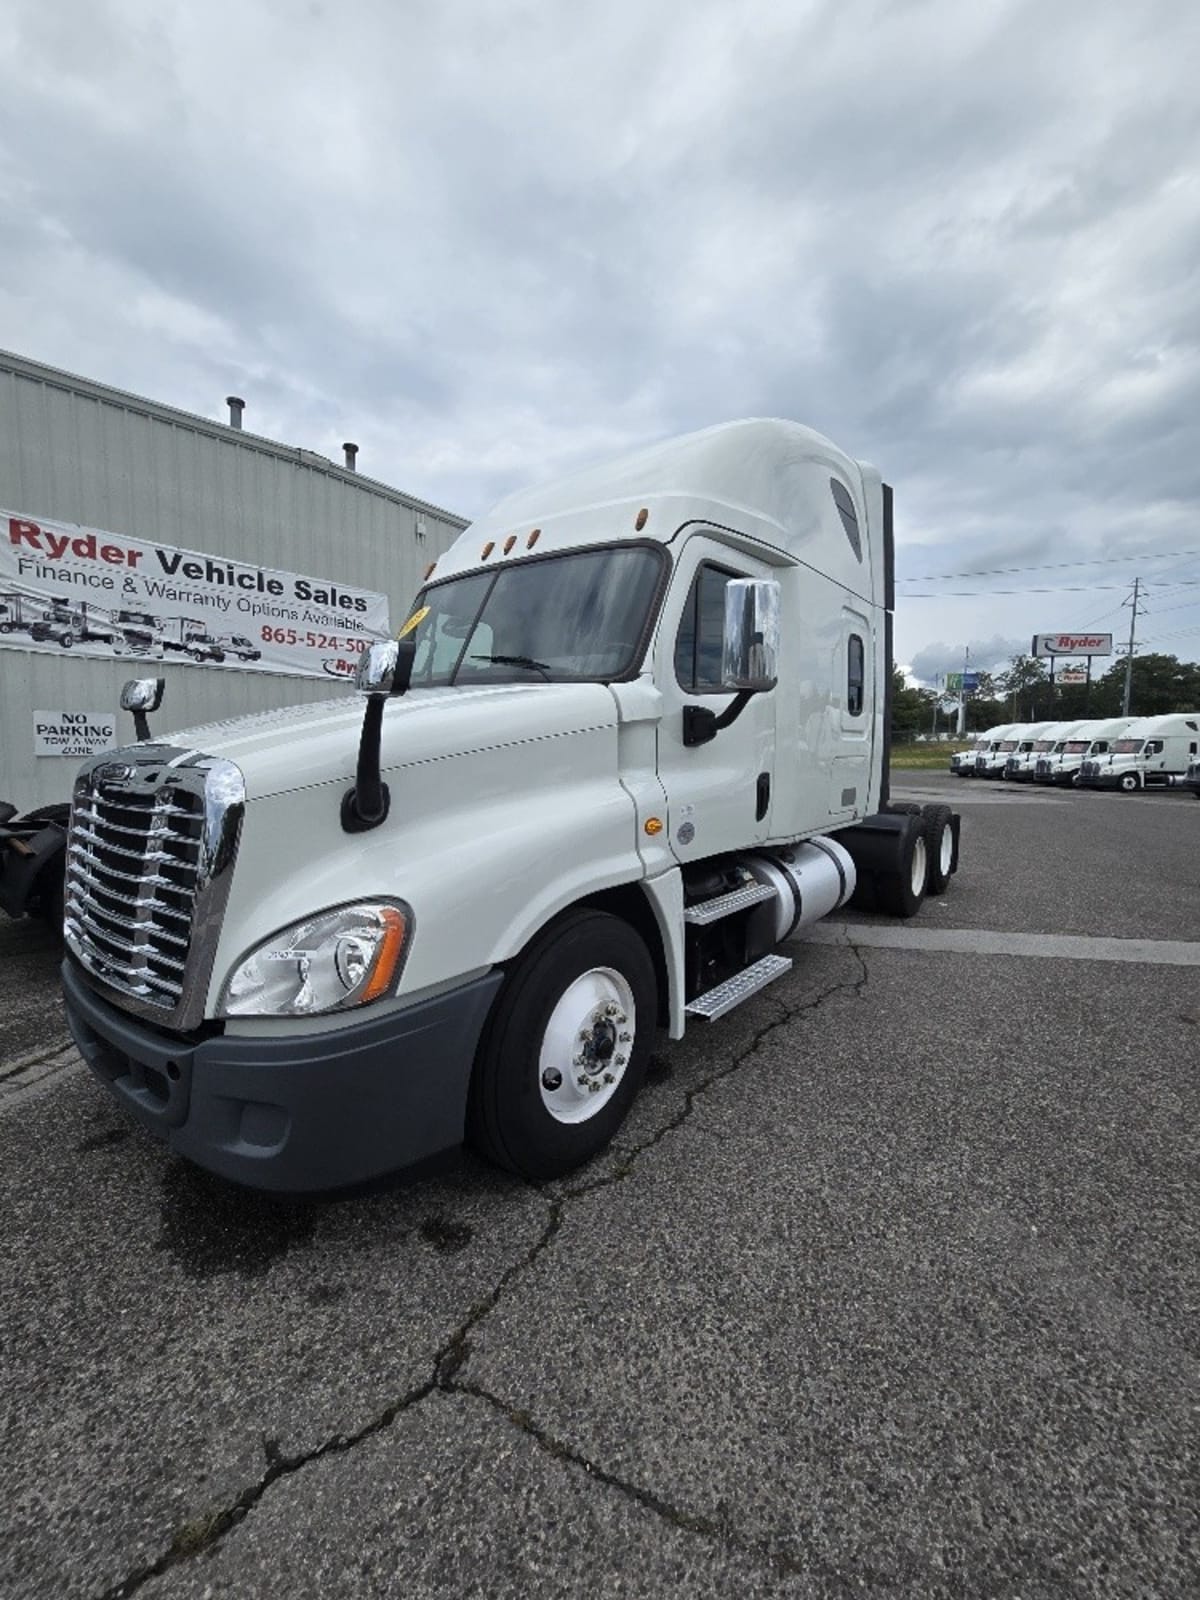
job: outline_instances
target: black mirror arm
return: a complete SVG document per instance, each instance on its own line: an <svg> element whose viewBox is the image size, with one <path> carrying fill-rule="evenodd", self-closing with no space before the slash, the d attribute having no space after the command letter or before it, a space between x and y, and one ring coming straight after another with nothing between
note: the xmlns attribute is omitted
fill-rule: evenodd
<svg viewBox="0 0 1200 1600"><path fill-rule="evenodd" d="M151 733L146 712L140 708L132 712L137 741L150 741Z"/></svg>
<svg viewBox="0 0 1200 1600"><path fill-rule="evenodd" d="M720 716L707 707L690 705L683 708L683 744L692 747L708 743L737 720L757 691L752 689L740 690Z"/></svg>
<svg viewBox="0 0 1200 1600"><path fill-rule="evenodd" d="M387 817L390 807L390 793L381 776L380 759L382 716L388 695L380 693L368 696L361 729L355 785L342 796L341 821L344 832L368 831L380 825Z"/></svg>

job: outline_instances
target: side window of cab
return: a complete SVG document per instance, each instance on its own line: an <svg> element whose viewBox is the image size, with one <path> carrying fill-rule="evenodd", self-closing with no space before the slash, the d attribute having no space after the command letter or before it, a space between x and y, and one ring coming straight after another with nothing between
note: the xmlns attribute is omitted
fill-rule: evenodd
<svg viewBox="0 0 1200 1600"><path fill-rule="evenodd" d="M725 588L730 581L743 575L705 562L698 569L681 619L675 647L675 672L678 683L685 692L697 694L728 693L722 687L721 674L724 627Z"/></svg>

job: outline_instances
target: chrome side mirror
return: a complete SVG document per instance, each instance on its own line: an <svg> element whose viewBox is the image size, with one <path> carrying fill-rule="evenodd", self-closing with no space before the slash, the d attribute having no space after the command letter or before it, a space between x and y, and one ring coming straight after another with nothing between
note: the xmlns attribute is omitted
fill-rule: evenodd
<svg viewBox="0 0 1200 1600"><path fill-rule="evenodd" d="M133 713L136 738L140 741L147 741L152 737L146 713L158 710L162 700L165 686L165 678L127 679L121 690L120 707Z"/></svg>
<svg viewBox="0 0 1200 1600"><path fill-rule="evenodd" d="M120 707L126 711L146 713L156 711L161 703L165 686L165 679L161 678L127 679L122 688L120 698Z"/></svg>
<svg viewBox="0 0 1200 1600"><path fill-rule="evenodd" d="M780 585L771 580L733 579L726 585L721 678L723 688L740 692L760 693L769 691L776 686L780 628Z"/></svg>
<svg viewBox="0 0 1200 1600"><path fill-rule="evenodd" d="M360 657L355 675L355 685L359 692L366 694L399 695L406 692L411 681L415 651L415 641L390 639L371 643Z"/></svg>
<svg viewBox="0 0 1200 1600"><path fill-rule="evenodd" d="M356 688L367 697L360 737L355 784L342 796L341 823L346 832L364 832L379 826L387 817L390 805L389 790L381 775L381 742L383 709L388 698L403 695L410 686L416 650L415 639L404 638L375 642L369 645L360 658L355 677Z"/></svg>

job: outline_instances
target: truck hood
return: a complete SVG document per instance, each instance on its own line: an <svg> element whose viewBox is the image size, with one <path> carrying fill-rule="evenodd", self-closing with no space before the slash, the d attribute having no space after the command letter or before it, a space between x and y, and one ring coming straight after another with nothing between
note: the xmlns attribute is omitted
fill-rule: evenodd
<svg viewBox="0 0 1200 1600"><path fill-rule="evenodd" d="M617 701L607 685L592 683L538 683L413 690L386 705L381 742L383 772L482 750L617 725ZM365 700L354 694L330 700L203 725L172 733L165 742L234 761L245 778L248 801L322 784L353 781Z"/></svg>

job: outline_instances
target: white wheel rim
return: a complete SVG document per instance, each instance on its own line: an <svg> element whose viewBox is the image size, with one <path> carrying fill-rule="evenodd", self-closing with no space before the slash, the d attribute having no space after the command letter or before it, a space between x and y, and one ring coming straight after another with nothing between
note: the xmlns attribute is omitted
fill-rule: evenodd
<svg viewBox="0 0 1200 1600"><path fill-rule="evenodd" d="M563 1124L580 1124L597 1115L616 1092L625 1073L636 1036L636 1009L631 987L621 973L609 968L594 968L581 975L562 994L547 1023L538 1058L538 1081L543 1103L552 1117Z"/></svg>
<svg viewBox="0 0 1200 1600"><path fill-rule="evenodd" d="M919 837L915 842L912 859L911 879L912 893L919 898L924 891L927 869L927 851L924 837Z"/></svg>
<svg viewBox="0 0 1200 1600"><path fill-rule="evenodd" d="M942 876L946 876L950 874L953 858L953 837L951 825L947 823L942 830L939 853L939 863Z"/></svg>

